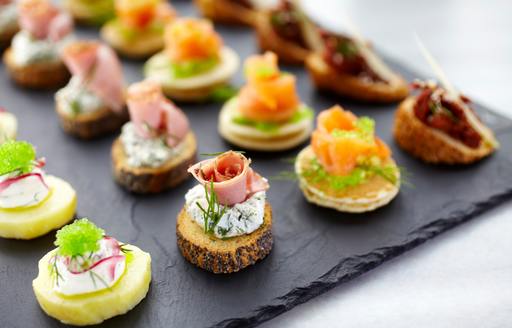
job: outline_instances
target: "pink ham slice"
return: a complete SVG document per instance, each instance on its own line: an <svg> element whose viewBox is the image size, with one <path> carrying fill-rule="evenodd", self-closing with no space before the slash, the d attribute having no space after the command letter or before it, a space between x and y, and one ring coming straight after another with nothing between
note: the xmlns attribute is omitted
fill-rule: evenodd
<svg viewBox="0 0 512 328"><path fill-rule="evenodd" d="M128 89L127 103L131 119L135 126L137 133L144 138L150 138L160 134L165 135L167 143L170 147L176 146L182 141L189 131L189 123L185 114L170 101L164 97L160 85L154 81L147 80L131 85Z"/></svg>
<svg viewBox="0 0 512 328"><path fill-rule="evenodd" d="M77 41L66 47L63 52L63 60L72 74L80 79L83 83L85 88L99 97L115 112L121 112L124 107L123 75L121 63L113 50L109 47L99 42L93 41Z"/></svg>
<svg viewBox="0 0 512 328"><path fill-rule="evenodd" d="M213 182L213 188L220 204L230 206L244 201L255 193L261 191L267 190L269 187L267 180L263 178L249 167L251 161L243 155L232 151L228 151L212 159L205 160L198 163L189 168L188 172L192 174L201 184L210 188L210 183Z"/></svg>
<svg viewBox="0 0 512 328"><path fill-rule="evenodd" d="M34 37L38 39L49 39L53 41L58 41L70 33L73 27L73 22L71 17L69 14L60 11L47 0L21 0L19 3L19 23L22 29L28 31Z"/></svg>

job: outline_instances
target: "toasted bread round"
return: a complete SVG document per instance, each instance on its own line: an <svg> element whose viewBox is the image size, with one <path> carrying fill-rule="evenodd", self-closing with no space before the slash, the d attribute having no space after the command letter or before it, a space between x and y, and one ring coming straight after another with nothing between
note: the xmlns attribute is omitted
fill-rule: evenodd
<svg viewBox="0 0 512 328"><path fill-rule="evenodd" d="M161 166L156 168L148 167L132 167L128 165L127 159L122 142L119 138L114 141L111 154L112 158L114 178L119 184L128 190L137 193L157 193L176 186L187 179L189 175L187 169L196 162L197 145L195 136L193 132L189 132L183 141L184 143L182 152L169 160Z"/></svg>
<svg viewBox="0 0 512 328"><path fill-rule="evenodd" d="M74 21L80 24L91 25L100 25L106 22L107 20L112 18L114 14L114 7L113 0L98 0L94 1L80 0L63 0L62 5L73 17ZM99 8L95 10L91 10L91 6L98 6L97 2L102 2L101 6L102 6L101 14L99 14Z"/></svg>
<svg viewBox="0 0 512 328"><path fill-rule="evenodd" d="M34 206L26 208L6 209L0 209L0 237L16 239L32 239L44 235L54 229L60 228L72 220L75 213L77 201L75 191L70 184L63 180L53 176L47 176L45 180L50 188L50 194L44 201Z"/></svg>
<svg viewBox="0 0 512 328"><path fill-rule="evenodd" d="M121 55L128 58L137 59L144 59L156 53L164 48L164 38L163 33L156 33L153 31L141 32L135 37L133 39L127 40L121 35L115 25L115 20L107 23L101 28L100 32L101 38Z"/></svg>
<svg viewBox="0 0 512 328"><path fill-rule="evenodd" d="M0 50L6 49L10 44L12 39L19 30L19 28L17 24L16 24L11 27L7 29L0 31Z"/></svg>
<svg viewBox="0 0 512 328"><path fill-rule="evenodd" d="M272 212L270 204L266 203L265 208L263 225L250 234L235 237L224 240L213 237L205 234L203 229L189 216L185 208L181 210L178 216L176 230L178 246L183 256L191 263L203 269L216 273L229 273L236 272L264 258L270 253L273 244L272 227Z"/></svg>
<svg viewBox="0 0 512 328"><path fill-rule="evenodd" d="M63 109L62 100L56 97L56 111L59 117L63 130L69 134L84 139L90 139L105 135L119 130L122 125L129 120L128 112L125 107L121 113L117 113L106 107L94 112L75 115L69 113Z"/></svg>
<svg viewBox="0 0 512 328"><path fill-rule="evenodd" d="M258 18L259 13L257 10L248 8L228 0L194 0L195 4L203 16L207 17L213 21L226 24L243 25L251 26L255 25Z"/></svg>
<svg viewBox="0 0 512 328"><path fill-rule="evenodd" d="M17 64L14 58L12 49L9 48L4 52L3 59L8 71L15 82L20 85L28 88L39 89L54 89L62 86L66 84L70 77L69 71L61 61L35 63L23 66Z"/></svg>
<svg viewBox="0 0 512 328"><path fill-rule="evenodd" d="M145 77L156 81L160 83L163 91L167 97L177 101L194 102L207 100L215 89L228 83L231 78L236 72L240 64L240 60L236 52L228 47L223 47L220 53L220 61L218 65L205 73L185 78L174 78L170 75L170 71L167 66L168 58L166 54L162 52L155 55L149 59L144 68Z"/></svg>
<svg viewBox="0 0 512 328"><path fill-rule="evenodd" d="M310 50L294 42L281 38L274 30L270 22L269 12L265 12L260 15L257 21L256 28L257 38L261 51L271 51L277 54L280 62L296 65L300 65L304 63L307 57L310 53Z"/></svg>
<svg viewBox="0 0 512 328"><path fill-rule="evenodd" d="M388 83L378 82L369 82L355 76L345 74L341 74L332 69L324 60L320 54L316 53L311 53L306 60L306 67L313 81L317 88L327 90L348 98L362 101L380 103L387 103L399 101L405 98L409 92L408 86L405 80L397 75L388 77Z"/></svg>
<svg viewBox="0 0 512 328"><path fill-rule="evenodd" d="M393 130L394 137L400 147L414 156L428 163L453 164L469 164L477 161L491 154L496 148L483 142L482 142L479 148L471 148L462 143L439 130L427 126L416 117L413 109L416 102L416 96L411 96L406 99L399 105L395 115Z"/></svg>
<svg viewBox="0 0 512 328"><path fill-rule="evenodd" d="M39 274L32 282L34 292L38 302L45 313L63 323L79 326L98 324L110 318L127 313L143 300L148 292L151 279L151 256L134 245L126 244L122 247L130 251L128 257L125 271L117 283L110 288L87 294L72 296L64 296L53 290L53 279L50 274L49 267L50 260L55 254L55 250L48 252L38 263Z"/></svg>
<svg viewBox="0 0 512 328"><path fill-rule="evenodd" d="M296 123L283 124L278 131L272 132L263 132L253 127L236 124L232 121L237 112L236 108L237 104L236 98L233 98L224 105L220 112L218 126L219 133L224 139L233 144L244 149L260 151L281 151L291 149L305 142L309 137L313 128L313 119L305 119Z"/></svg>
<svg viewBox="0 0 512 328"><path fill-rule="evenodd" d="M296 159L295 168L296 173L299 179L299 186L308 201L320 206L334 209L341 212L359 213L371 211L388 204L399 193L399 183L393 184L382 177L378 175L371 176L366 182L359 185L345 188L341 190L334 190L327 185L329 184L319 181L314 181L314 177L308 177L303 174L311 164L311 160L315 157L312 147L309 146L300 152ZM389 164L396 165L392 159Z"/></svg>

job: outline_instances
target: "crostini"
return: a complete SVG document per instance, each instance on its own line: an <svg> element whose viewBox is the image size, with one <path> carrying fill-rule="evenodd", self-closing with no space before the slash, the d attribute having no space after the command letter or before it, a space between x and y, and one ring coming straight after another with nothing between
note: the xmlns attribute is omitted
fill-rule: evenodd
<svg viewBox="0 0 512 328"><path fill-rule="evenodd" d="M62 56L64 62L73 76L67 86L57 92L55 96L56 110L64 131L79 138L88 139L96 137L116 131L128 120L128 112L125 105L122 67L117 55L110 47L96 41L75 41L64 48Z"/></svg>
<svg viewBox="0 0 512 328"><path fill-rule="evenodd" d="M104 231L85 218L76 221L57 231L55 244L57 248L47 253L38 263L38 275L33 281L33 290L39 304L45 313L65 324L81 326L98 324L112 317L124 314L132 309L146 297L151 280L151 255L135 246L119 242L115 238L105 235Z"/></svg>
<svg viewBox="0 0 512 328"><path fill-rule="evenodd" d="M14 114L8 112L0 107L0 144L8 140L15 139L17 134L17 120Z"/></svg>
<svg viewBox="0 0 512 328"><path fill-rule="evenodd" d="M393 131L395 139L399 146L414 156L426 162L446 164L467 164L475 162L493 153L499 145L491 129L485 126L471 107L470 99L457 93L450 92L433 81L424 82L416 81L411 86L420 92L405 99L399 106L395 116Z"/></svg>
<svg viewBox="0 0 512 328"><path fill-rule="evenodd" d="M128 88L127 101L131 121L123 126L121 135L114 143L112 147L112 160L115 180L122 186L130 191L138 193L156 193L173 187L184 181L188 177L187 168L196 161L197 144L195 135L190 129L188 120L184 113L171 102L164 97L159 84L153 81L146 80L132 85Z"/></svg>
<svg viewBox="0 0 512 328"><path fill-rule="evenodd" d="M30 88L47 89L57 88L64 85L69 80L69 73L61 59L60 53L62 48L73 38L71 34L73 26L72 17L51 4L49 0L21 0L18 5L19 22L21 31L16 34L12 41L11 46L4 52L3 59L8 71L15 82L22 86Z"/></svg>
<svg viewBox="0 0 512 328"><path fill-rule="evenodd" d="M157 81L162 85L164 92L169 98L179 101L202 101L209 100L221 88L225 88L230 79L236 72L239 66L239 58L235 51L228 47L224 46L220 35L216 33L211 23L205 19L183 18L176 20L167 27L165 34L166 47L163 51L150 58L144 66L145 77Z"/></svg>
<svg viewBox="0 0 512 328"><path fill-rule="evenodd" d="M73 219L76 207L76 192L67 182L54 176L46 175L43 169L45 163L45 159L36 159L36 153L32 145L26 142L9 140L0 145L0 237L16 239L32 239L43 235L54 229L60 228Z"/></svg>
<svg viewBox="0 0 512 328"><path fill-rule="evenodd" d="M189 171L200 183L189 190L185 196L185 205L178 215L176 231L178 247L186 260L203 269L216 273L230 273L238 271L266 257L270 252L273 244L272 229L272 213L270 204L266 200L266 191L269 187L267 180L250 168L250 160L240 153L229 151L219 155L215 158L202 161L190 167Z"/></svg>
<svg viewBox="0 0 512 328"><path fill-rule="evenodd" d="M295 170L299 181L299 185L308 201L317 205L334 209L343 212L361 213L374 210L387 204L397 195L400 185L400 171L391 156L391 152L385 143L374 134L375 122L367 117L358 118L350 112L343 110L339 105L320 113L317 120L317 127L312 136L311 145L300 152L295 163Z"/></svg>
<svg viewBox="0 0 512 328"><path fill-rule="evenodd" d="M262 5L256 0L193 0L196 6L203 16L215 22L227 24L253 26L256 24Z"/></svg>
<svg viewBox="0 0 512 328"><path fill-rule="evenodd" d="M277 54L281 62L289 64L303 64L308 56L313 51L323 49L323 44L319 34L319 29L306 15L301 9L295 0L281 0L276 7L262 12L258 19L256 26L257 37L260 48L264 51L271 51Z"/></svg>
<svg viewBox="0 0 512 328"><path fill-rule="evenodd" d="M402 77L395 73L376 55L367 42L358 39L336 34L323 30L320 34L324 43L323 50L309 54L306 60L306 67L313 82L317 88L335 93L341 96L361 101L380 103L388 103L402 100L407 96L409 91L407 83Z"/></svg>
<svg viewBox="0 0 512 328"><path fill-rule="evenodd" d="M247 85L243 87L237 95L226 103L219 114L219 134L229 142L244 149L263 151L280 151L294 148L307 140L313 130L314 118L314 111L301 102L296 90L296 80L294 76L288 73L280 72L277 63L277 57L273 52L268 52L263 55L256 55L249 57L246 61L244 70L247 78Z"/></svg>
<svg viewBox="0 0 512 328"><path fill-rule="evenodd" d="M77 23L89 25L100 25L111 19L115 16L114 5L114 0L63 0L63 6L73 17Z"/></svg>
<svg viewBox="0 0 512 328"><path fill-rule="evenodd" d="M12 0L0 0L0 50L7 48L10 44L13 37L19 30L17 8L16 1Z"/></svg>
<svg viewBox="0 0 512 328"><path fill-rule="evenodd" d="M140 59L146 58L163 49L164 45L164 34L165 26L176 17L176 12L168 2L161 0L115 0L115 6L116 18L109 21L102 27L100 33L102 38L119 53L124 56L129 58Z"/></svg>

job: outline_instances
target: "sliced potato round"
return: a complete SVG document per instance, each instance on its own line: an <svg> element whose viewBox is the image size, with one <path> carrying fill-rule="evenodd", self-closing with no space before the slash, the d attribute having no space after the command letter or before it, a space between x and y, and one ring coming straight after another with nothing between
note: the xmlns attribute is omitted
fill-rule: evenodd
<svg viewBox="0 0 512 328"><path fill-rule="evenodd" d="M75 213L77 201L76 193L69 183L59 178L52 176L47 176L46 181L50 189L50 195L41 203L33 207L14 209L0 209L0 237L18 239L32 239L44 235L50 231L61 227L73 219Z"/></svg>
<svg viewBox="0 0 512 328"><path fill-rule="evenodd" d="M118 282L109 289L87 294L72 296L64 296L55 291L52 286L53 282L48 268L48 264L56 250L47 253L39 262L39 274L33 282L33 290L42 309L50 316L64 323L80 326L98 324L109 318L126 313L133 308L144 299L149 289L151 278L151 258L149 254L132 245L123 246L130 250L127 260L126 270Z"/></svg>

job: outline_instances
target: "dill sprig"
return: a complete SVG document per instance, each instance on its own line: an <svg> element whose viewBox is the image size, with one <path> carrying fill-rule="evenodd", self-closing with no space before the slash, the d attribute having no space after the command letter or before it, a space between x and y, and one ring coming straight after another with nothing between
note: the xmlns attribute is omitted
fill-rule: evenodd
<svg viewBox="0 0 512 328"><path fill-rule="evenodd" d="M204 223L204 231L206 234L213 235L215 231L215 229L223 215L226 214L227 206L222 206L219 202L216 194L213 187L213 179L210 183L210 190L208 190L206 183L204 186L205 190L205 194L208 206L205 210L198 201L196 203L203 215Z"/></svg>

